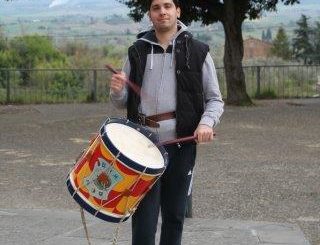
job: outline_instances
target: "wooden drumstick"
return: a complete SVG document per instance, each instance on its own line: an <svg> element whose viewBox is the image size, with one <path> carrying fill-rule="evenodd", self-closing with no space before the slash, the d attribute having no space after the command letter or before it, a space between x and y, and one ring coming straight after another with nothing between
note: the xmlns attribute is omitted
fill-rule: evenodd
<svg viewBox="0 0 320 245"><path fill-rule="evenodd" d="M172 140L160 142L155 145L157 146L169 145L173 144L187 142L193 141L197 139L197 136L191 135L193 136L190 136L179 138ZM216 136L216 134L214 131L213 136Z"/></svg>
<svg viewBox="0 0 320 245"><path fill-rule="evenodd" d="M141 90L139 86L138 86L132 82L130 80L126 79L126 82L136 94L140 95L141 94ZM106 63L105 67L114 74L118 74L120 73L111 66L112 65L107 64Z"/></svg>
<svg viewBox="0 0 320 245"><path fill-rule="evenodd" d="M160 142L155 145L159 146L168 145L179 143L188 142L193 141L197 139L197 136L187 136L189 137L176 138L178 139L171 140Z"/></svg>

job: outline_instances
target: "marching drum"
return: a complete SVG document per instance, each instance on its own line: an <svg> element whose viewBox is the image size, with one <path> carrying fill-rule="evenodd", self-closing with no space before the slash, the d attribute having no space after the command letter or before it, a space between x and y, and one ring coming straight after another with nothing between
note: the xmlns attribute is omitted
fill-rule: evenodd
<svg viewBox="0 0 320 245"><path fill-rule="evenodd" d="M168 157L163 147L156 144L157 140L155 135L150 131L142 126L121 118L108 118L103 124L98 134L76 163L67 178L67 184L69 192L78 204L84 209L93 215L103 220L118 223L128 219L135 210L142 199L160 177L164 171L168 162Z"/></svg>

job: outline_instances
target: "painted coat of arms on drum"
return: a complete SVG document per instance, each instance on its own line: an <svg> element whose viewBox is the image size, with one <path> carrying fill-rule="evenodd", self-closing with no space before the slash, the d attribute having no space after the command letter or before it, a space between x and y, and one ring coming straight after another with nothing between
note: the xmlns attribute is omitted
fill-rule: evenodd
<svg viewBox="0 0 320 245"><path fill-rule="evenodd" d="M88 190L91 195L102 200L107 200L107 199L109 192L115 185L123 180L123 178L119 172L103 159L102 158L98 158L98 160L95 164L95 166L92 172L89 176L84 178L83 183L83 184Z"/></svg>

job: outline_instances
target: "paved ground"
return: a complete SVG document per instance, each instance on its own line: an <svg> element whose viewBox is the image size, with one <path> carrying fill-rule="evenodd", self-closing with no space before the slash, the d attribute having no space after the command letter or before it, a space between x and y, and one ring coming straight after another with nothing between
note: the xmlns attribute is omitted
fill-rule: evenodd
<svg viewBox="0 0 320 245"><path fill-rule="evenodd" d="M320 239L320 98L307 100L273 101L258 102L257 106L248 108L227 107L220 126L217 130L217 138L212 144L199 146L199 153L194 184L194 219L187 220L184 244L307 244L304 237L313 245L320 245ZM109 104L71 104L59 105L0 106L0 244L79 244L86 244L84 238L77 206L67 192L64 182L76 156L86 147L91 134L96 132L106 116L122 116L123 112L114 110ZM104 244L112 237L111 226L88 216L94 244ZM126 224L122 244L128 244L129 224Z"/></svg>
<svg viewBox="0 0 320 245"><path fill-rule="evenodd" d="M19 244L28 245L56 245L60 244L77 245L84 245L88 244L83 228L79 213L75 211L48 210L46 209L19 209L0 210L0 215L1 219L0 224L1 229L0 240L0 244L11 245L15 245ZM267 245L283 244L298 245L309 245L299 227L293 224L283 224L268 222L238 221L232 220L218 220L198 218L186 219L182 245L256 245L260 244ZM89 232L89 241L94 245L101 245L112 244L113 235L116 229L116 225L104 222L94 218L89 215L86 219L87 228ZM118 245L126 245L130 244L130 221L120 225ZM159 241L159 233L156 240Z"/></svg>

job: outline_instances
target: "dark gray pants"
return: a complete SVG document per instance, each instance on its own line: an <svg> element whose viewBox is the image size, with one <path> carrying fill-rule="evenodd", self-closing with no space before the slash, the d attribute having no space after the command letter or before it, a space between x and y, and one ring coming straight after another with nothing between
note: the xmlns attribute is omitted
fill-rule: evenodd
<svg viewBox="0 0 320 245"><path fill-rule="evenodd" d="M160 245L180 245L182 236L183 226L186 209L186 203L188 190L191 178L190 171L194 168L196 153L196 145L192 144L186 144L179 148L178 149L177 145L167 146L166 149L169 154L169 163L166 171L141 202L137 210L132 217L132 245L154 245L160 206L161 208L162 222L160 242Z"/></svg>

